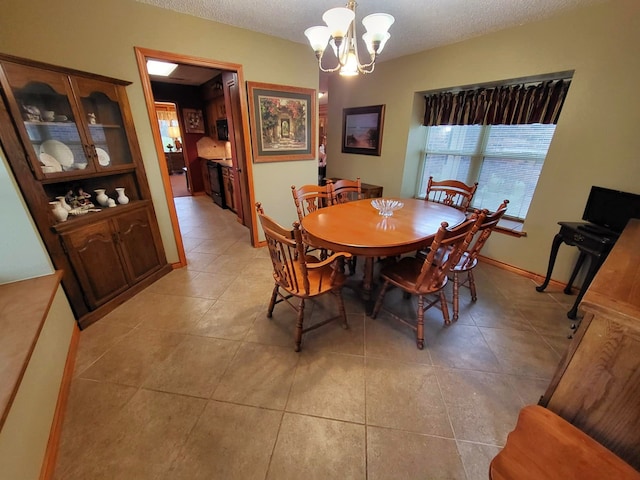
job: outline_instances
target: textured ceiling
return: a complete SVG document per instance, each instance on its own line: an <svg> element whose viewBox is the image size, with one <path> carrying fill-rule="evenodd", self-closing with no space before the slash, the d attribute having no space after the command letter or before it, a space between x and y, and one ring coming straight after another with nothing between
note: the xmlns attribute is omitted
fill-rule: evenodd
<svg viewBox="0 0 640 480"><path fill-rule="evenodd" d="M382 12L393 15L396 21L389 30L391 37L380 57L381 61L460 41L472 37L545 18L560 12L591 4L601 3L605 0L359 0L356 11L357 31L359 38L365 30L360 20L369 13ZM327 9L347 4L345 0L136 0L144 3L203 18L267 34L300 43L308 43L303 33L307 27L322 24L321 16Z"/></svg>

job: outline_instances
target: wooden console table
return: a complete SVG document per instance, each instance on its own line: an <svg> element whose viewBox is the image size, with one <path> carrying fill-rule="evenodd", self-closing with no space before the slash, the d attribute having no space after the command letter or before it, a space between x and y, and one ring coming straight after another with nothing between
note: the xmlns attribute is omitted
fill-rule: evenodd
<svg viewBox="0 0 640 480"><path fill-rule="evenodd" d="M581 305L586 314L540 403L589 435L635 468L640 470L640 248L640 219L631 219L597 274L585 295Z"/></svg>
<svg viewBox="0 0 640 480"><path fill-rule="evenodd" d="M580 251L579 256L569 281L564 290L564 294L571 294L573 283L586 258L589 257L589 268L574 304L567 314L568 318L576 319L578 306L595 275L616 242L618 235L611 231L593 229L590 224L582 222L557 222L561 227L559 233L555 235L552 245L546 277L542 285L535 287L538 292L544 291L550 280L559 248L562 243L572 246L576 246Z"/></svg>

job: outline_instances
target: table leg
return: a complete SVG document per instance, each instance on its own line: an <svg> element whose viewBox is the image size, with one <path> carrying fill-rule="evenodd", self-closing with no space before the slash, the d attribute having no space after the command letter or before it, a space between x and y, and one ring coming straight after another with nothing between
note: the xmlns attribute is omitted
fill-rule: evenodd
<svg viewBox="0 0 640 480"><path fill-rule="evenodd" d="M574 320L577 316L577 310L580 303L589 286L596 274L602 261L602 257L590 256L590 265L584 280L577 297L571 310L567 313L567 317Z"/></svg>
<svg viewBox="0 0 640 480"><path fill-rule="evenodd" d="M563 239L560 234L556 234L552 243L547 273L544 282L539 286L535 287L538 292L542 292L548 286L556 259L560 244L561 244Z"/></svg>
<svg viewBox="0 0 640 480"><path fill-rule="evenodd" d="M564 290L564 294L572 294L572 286L575 279L579 271L583 264L587 254L584 251L580 250L578 259L572 273L570 278Z"/></svg>
<svg viewBox="0 0 640 480"><path fill-rule="evenodd" d="M362 296L365 303L365 310L367 315L371 314L373 307L372 297L373 283L374 257L369 257L365 257L364 271L362 287Z"/></svg>

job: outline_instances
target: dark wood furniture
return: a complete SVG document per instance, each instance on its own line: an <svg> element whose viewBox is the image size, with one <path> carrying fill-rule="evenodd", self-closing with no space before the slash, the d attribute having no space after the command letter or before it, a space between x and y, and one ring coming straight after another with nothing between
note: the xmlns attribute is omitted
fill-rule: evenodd
<svg viewBox="0 0 640 480"><path fill-rule="evenodd" d="M377 210L372 207L370 199L363 199L316 210L303 218L301 223L308 241L313 245L332 251L345 251L365 258L364 274L360 292L367 303L366 307L369 312L372 306L368 302L372 299L374 258L394 256L418 250L429 245L442 223L447 222L451 227L459 225L466 218L463 212L451 207L417 199L402 199L404 207L395 211L393 216L387 218L380 216Z"/></svg>
<svg viewBox="0 0 640 480"><path fill-rule="evenodd" d="M379 185L370 184L361 182L361 191L363 199L370 198L381 198L383 195L383 187ZM332 177L325 180L331 180L334 184L342 179L339 177Z"/></svg>
<svg viewBox="0 0 640 480"><path fill-rule="evenodd" d="M170 175L176 174L182 174L184 170L182 170L185 165L184 156L182 151L176 152L165 153L165 157L167 162L167 168Z"/></svg>
<svg viewBox="0 0 640 480"><path fill-rule="evenodd" d="M56 269L63 271L62 284L76 318L82 328L87 326L171 270L166 260L125 90L128 82L0 54L0 84L2 88L2 100L0 104L0 141L32 217ZM57 222L50 210L49 203L73 191L76 195L80 189L92 196L88 199L101 211L92 211L79 216L69 216L67 221ZM125 205L116 204L116 208L101 208L94 195L95 189L105 189L108 196L115 200L115 188L124 188L130 202Z"/></svg>
<svg viewBox="0 0 640 480"><path fill-rule="evenodd" d="M383 284L370 317L375 318L381 309L385 295L389 288L393 286L398 287L408 294L418 296L417 321L413 323L388 311L392 317L416 331L416 342L418 350L424 348L424 311L438 304L442 312L445 325L450 324L447 301L443 290L448 281L448 275L452 267L456 265L462 255L467 248L486 214L484 211L477 216L473 216L465 222L452 228L447 228L446 224L442 224L438 230L430 246L428 255L423 259L415 257L402 257L398 262L394 262L382 268L380 274ZM434 294L436 298L427 302L427 297Z"/></svg>
<svg viewBox="0 0 640 480"><path fill-rule="evenodd" d="M540 404L550 409L586 433L634 467L640 470L640 249L640 219L631 219L584 295L581 305L585 315Z"/></svg>
<svg viewBox="0 0 640 480"><path fill-rule="evenodd" d="M257 211L265 236L273 265L273 274L275 283L268 309L267 317L271 318L276 304L284 301L297 312L297 320L295 332L295 350L299 352L301 348L302 334L335 320L341 320L344 328L348 328L347 318L341 291L345 278L339 263L351 255L347 253L335 253L323 261L309 255L305 252L306 246L303 242L299 222L294 223L292 230L285 229L266 215L258 202ZM304 328L304 322L305 300L331 293L335 298L338 308L338 315ZM294 305L290 300L293 296L300 300L298 305Z"/></svg>
<svg viewBox="0 0 640 480"><path fill-rule="evenodd" d="M515 429L509 434L504 449L491 461L489 476L490 480L557 480L561 479L598 480L610 479L623 480L640 480L640 473L583 432L549 410L531 404L521 410Z"/></svg>
<svg viewBox="0 0 640 480"><path fill-rule="evenodd" d="M430 175L427 187L425 199L433 202L440 203L451 206L466 212L476 191L478 186L477 182L472 185L468 185L459 181L450 179L439 181L434 181Z"/></svg>
<svg viewBox="0 0 640 480"><path fill-rule="evenodd" d="M488 214L479 227L477 236L458 262L451 270L451 274L453 281L453 321L457 320L459 316L459 293L460 287L466 286L470 290L472 302L477 300L477 294L473 271L478 262L478 257L481 251L492 232L506 212L509 201L505 200L494 213ZM459 277L466 272L467 278L461 282Z"/></svg>
<svg viewBox="0 0 640 480"><path fill-rule="evenodd" d="M583 222L558 222L560 230L555 236L552 243L547 273L545 279L542 284L536 287L537 292L544 291L550 280L559 248L562 243L577 247L580 251L579 256L564 292L566 294L572 294L572 285L584 263L585 259L589 258L589 267L580 290L572 307L567 314L568 318L573 319L577 317L578 307L586 291L598 270L613 247L618 237L617 233Z"/></svg>

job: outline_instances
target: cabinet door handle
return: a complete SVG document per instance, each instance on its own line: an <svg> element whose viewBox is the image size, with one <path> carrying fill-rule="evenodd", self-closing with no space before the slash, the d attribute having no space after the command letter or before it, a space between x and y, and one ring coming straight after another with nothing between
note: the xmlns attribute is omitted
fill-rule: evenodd
<svg viewBox="0 0 640 480"><path fill-rule="evenodd" d="M83 144L83 148L85 153L85 155L88 159L92 159L93 157L92 151L89 144Z"/></svg>

